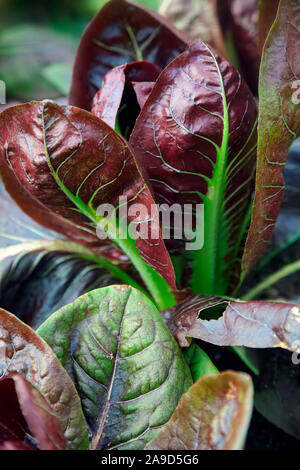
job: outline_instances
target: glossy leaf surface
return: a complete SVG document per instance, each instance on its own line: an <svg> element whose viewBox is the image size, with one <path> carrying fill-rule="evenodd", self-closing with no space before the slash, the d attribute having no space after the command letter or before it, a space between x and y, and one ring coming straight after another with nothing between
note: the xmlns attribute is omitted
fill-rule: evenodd
<svg viewBox="0 0 300 470"><path fill-rule="evenodd" d="M175 288L175 277L171 261L161 237L158 214L153 198L143 178L132 153L125 141L109 126L88 112L72 107L61 107L51 102L45 101L31 103L7 109L0 116L0 171L9 192L23 210L36 220L48 227L63 233L75 241L88 245L94 249L111 241L98 239L105 231L122 250L127 254L142 276L147 276L147 285L150 290L156 289L157 283L165 280L171 287ZM104 213L97 214L98 205L110 203L116 209L126 197L128 209L121 223L122 236L118 236L114 222L108 223ZM142 235L135 240L127 236L127 223L133 221L136 231L143 224ZM130 216L130 208L133 203L142 204L144 213L135 213Z"/></svg>
<svg viewBox="0 0 300 470"><path fill-rule="evenodd" d="M0 381L1 412L0 425L0 447L9 448L14 441L18 447L22 442L25 448L37 447L43 450L78 449L88 449L88 435L78 396L70 379L50 348L34 331L11 314L0 308L0 368L1 372ZM7 447L4 442L8 442Z"/></svg>
<svg viewBox="0 0 300 470"><path fill-rule="evenodd" d="M171 419L159 434L146 448L150 450L237 450L243 447L252 412L253 394L252 382L250 376L240 373L227 371L220 374L202 377L194 384L182 398Z"/></svg>
<svg viewBox="0 0 300 470"><path fill-rule="evenodd" d="M245 229L243 224L249 204L254 175L256 138L255 134L256 122L256 107L254 99L238 72L226 61L218 56L207 46L200 41L193 44L190 49L174 60L160 75L147 101L140 114L130 139L130 143L137 159L146 169L153 187L156 201L160 204L166 203L170 206L178 203L182 209L185 204L191 204L195 213L197 204L204 204L204 248L192 251L194 273L192 280L192 286L195 292L207 294L224 293L228 290L233 267L237 260Z"/></svg>
<svg viewBox="0 0 300 470"><path fill-rule="evenodd" d="M169 420L182 394L192 383L189 370L182 356L179 348L160 315L151 301L138 291L126 286L113 286L97 290L83 296L54 314L37 331L53 349L73 380L80 395L84 411L92 436L92 449L142 449L159 431L160 427Z"/></svg>
<svg viewBox="0 0 300 470"><path fill-rule="evenodd" d="M75 61L69 103L90 111L93 97L102 85L102 81L107 72L117 66L136 61L145 60L153 63L163 68L187 47L186 36L172 27L165 19L156 13L146 8L126 0L112 0L103 7L90 23L82 36Z"/></svg>

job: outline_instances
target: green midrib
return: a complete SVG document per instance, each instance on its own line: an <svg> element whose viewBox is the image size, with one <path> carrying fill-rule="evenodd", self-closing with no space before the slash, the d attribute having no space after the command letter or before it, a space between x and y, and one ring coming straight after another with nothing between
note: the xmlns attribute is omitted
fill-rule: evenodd
<svg viewBox="0 0 300 470"><path fill-rule="evenodd" d="M202 249L193 253L193 275L191 280L191 284L194 294L221 295L226 294L227 288L227 283L223 273L226 266L224 259L226 255L228 238L228 233L222 233L222 229L227 231L224 221L224 203L226 187L226 172L228 156L229 128L229 119L227 103L225 91L221 72L217 62L212 54L219 74L222 91L222 96L224 113L223 120L223 134L221 146L217 152L216 163L213 175L208 185L208 192L204 200L204 245Z"/></svg>
<svg viewBox="0 0 300 470"><path fill-rule="evenodd" d="M54 179L61 190L81 213L92 221L95 227L100 224L106 232L111 240L116 243L129 258L136 269L139 273L157 306L161 310L169 308L175 304L175 299L170 287L164 278L157 273L153 268L143 261L135 244L135 240L129 236L127 226L123 227L123 225L119 220L119 228L121 237L117 238L113 235L115 228L107 218L97 216L95 209L82 201L79 197L74 195L63 183L54 169L51 162L47 147L44 117L44 110L43 108L42 117L43 131L44 147L49 169Z"/></svg>

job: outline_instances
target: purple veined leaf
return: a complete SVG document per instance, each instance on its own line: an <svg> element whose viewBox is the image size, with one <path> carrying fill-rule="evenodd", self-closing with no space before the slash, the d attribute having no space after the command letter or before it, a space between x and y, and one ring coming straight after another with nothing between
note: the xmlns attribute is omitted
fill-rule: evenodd
<svg viewBox="0 0 300 470"><path fill-rule="evenodd" d="M157 78L161 71L160 67L149 62L143 61L141 62L134 62L114 68L105 75L102 86L93 99L93 104L92 113L105 122L112 128L116 128L116 120L118 115L118 124L123 136L129 135L128 127L131 132L141 107L139 101L142 102L144 99L145 91L149 95ZM148 88L139 89L136 85L140 83L147 84Z"/></svg>
<svg viewBox="0 0 300 470"><path fill-rule="evenodd" d="M254 267L268 245L271 239L284 195L284 188L283 171L288 154L289 147L295 138L300 135L300 108L299 104L300 72L299 48L300 44L300 6L298 0L280 0L277 16L266 41L263 53L260 74L259 93L258 152L254 206L243 259L243 270L245 274Z"/></svg>
<svg viewBox="0 0 300 470"><path fill-rule="evenodd" d="M257 96L260 60L260 56L258 48L258 0L228 0L229 18L227 27L230 28L235 47L237 51L241 71L249 86L253 93Z"/></svg>
<svg viewBox="0 0 300 470"><path fill-rule="evenodd" d="M224 57L227 57L227 52L221 27L218 16L218 0L162 0L159 13L163 15L180 30L185 31L194 41L200 39L215 49L218 53Z"/></svg>
<svg viewBox="0 0 300 470"><path fill-rule="evenodd" d="M88 449L88 434L78 395L72 382L50 348L33 330L11 314L0 308L0 399L1 407L0 420L0 448L4 448L21 447L45 450L76 449Z"/></svg>
<svg viewBox="0 0 300 470"><path fill-rule="evenodd" d="M251 377L244 373L228 371L218 374L201 377L184 395L170 420L156 437L147 445L147 450L239 450L243 448L252 413L253 401L253 388Z"/></svg>
<svg viewBox="0 0 300 470"><path fill-rule="evenodd" d="M158 14L142 6L126 0L110 0L99 12L87 27L81 39L74 64L73 76L69 99L69 103L90 111L93 97L102 85L102 81L107 72L117 66L136 61L146 60L155 64L162 68L172 61L175 57L186 49L188 40L185 34L177 30L162 17Z"/></svg>
<svg viewBox="0 0 300 470"><path fill-rule="evenodd" d="M253 186L256 155L256 106L254 98L238 72L224 59L218 56L207 46L200 41L195 43L185 52L175 59L160 75L138 118L130 139L130 144L139 163L146 168L158 204L178 205L184 213L184 204L192 204L192 210L196 211L197 204L204 204L204 245L197 248L189 247L193 255L193 273L191 284L195 293L224 295L229 289L233 268L237 261L245 230L244 223L249 205Z"/></svg>
<svg viewBox="0 0 300 470"><path fill-rule="evenodd" d="M158 212L150 191L141 173L134 156L125 140L105 123L90 113L78 108L65 106L60 107L51 101L30 103L10 108L0 114L0 172L9 193L26 213L38 222L67 236L71 239L95 250L107 243L111 244L111 239L99 240L105 229L118 248L125 252L141 275L152 294L160 306L175 302L168 286L175 290L175 276L171 260L161 237ZM110 203L116 210L126 198L128 209L118 227L122 232L119 237L114 222L97 212L100 205ZM132 222L137 227L143 224L141 235L136 234L136 240L128 236L127 225ZM130 209L133 204L140 204L147 213L130 214Z"/></svg>
<svg viewBox="0 0 300 470"><path fill-rule="evenodd" d="M196 296L162 313L167 324L182 347L190 346L187 338L192 337L220 346L244 346L254 348L274 348L278 347L294 351L296 342L300 340L300 315L299 304L261 301L251 301L247 302L237 301L231 301L214 297ZM201 318L201 313L205 310L209 312L209 308L224 305L224 310L221 316L217 319L206 320Z"/></svg>

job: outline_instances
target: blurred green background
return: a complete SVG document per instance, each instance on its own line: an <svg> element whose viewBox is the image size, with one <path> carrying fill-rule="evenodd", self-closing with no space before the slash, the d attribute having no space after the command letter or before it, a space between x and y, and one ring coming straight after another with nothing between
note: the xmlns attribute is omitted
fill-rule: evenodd
<svg viewBox="0 0 300 470"><path fill-rule="evenodd" d="M47 98L54 99L68 95L73 61L77 46L82 32L95 13L108 1L106 0L0 0L0 79L6 83L7 101L26 101ZM159 7L160 0L137 0L137 2L155 10Z"/></svg>

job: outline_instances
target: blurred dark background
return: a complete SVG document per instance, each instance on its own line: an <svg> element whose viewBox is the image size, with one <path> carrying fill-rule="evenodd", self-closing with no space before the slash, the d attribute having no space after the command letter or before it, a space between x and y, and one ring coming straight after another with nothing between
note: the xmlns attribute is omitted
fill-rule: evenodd
<svg viewBox="0 0 300 470"><path fill-rule="evenodd" d="M107 0L51 0L44 1L36 0L0 0L0 80L4 81L6 85L7 101L28 101L32 99L42 99L47 98L54 99L68 95L73 61L76 49L82 32L95 13L105 4ZM159 0L137 0L137 2L154 9L158 8Z"/></svg>

